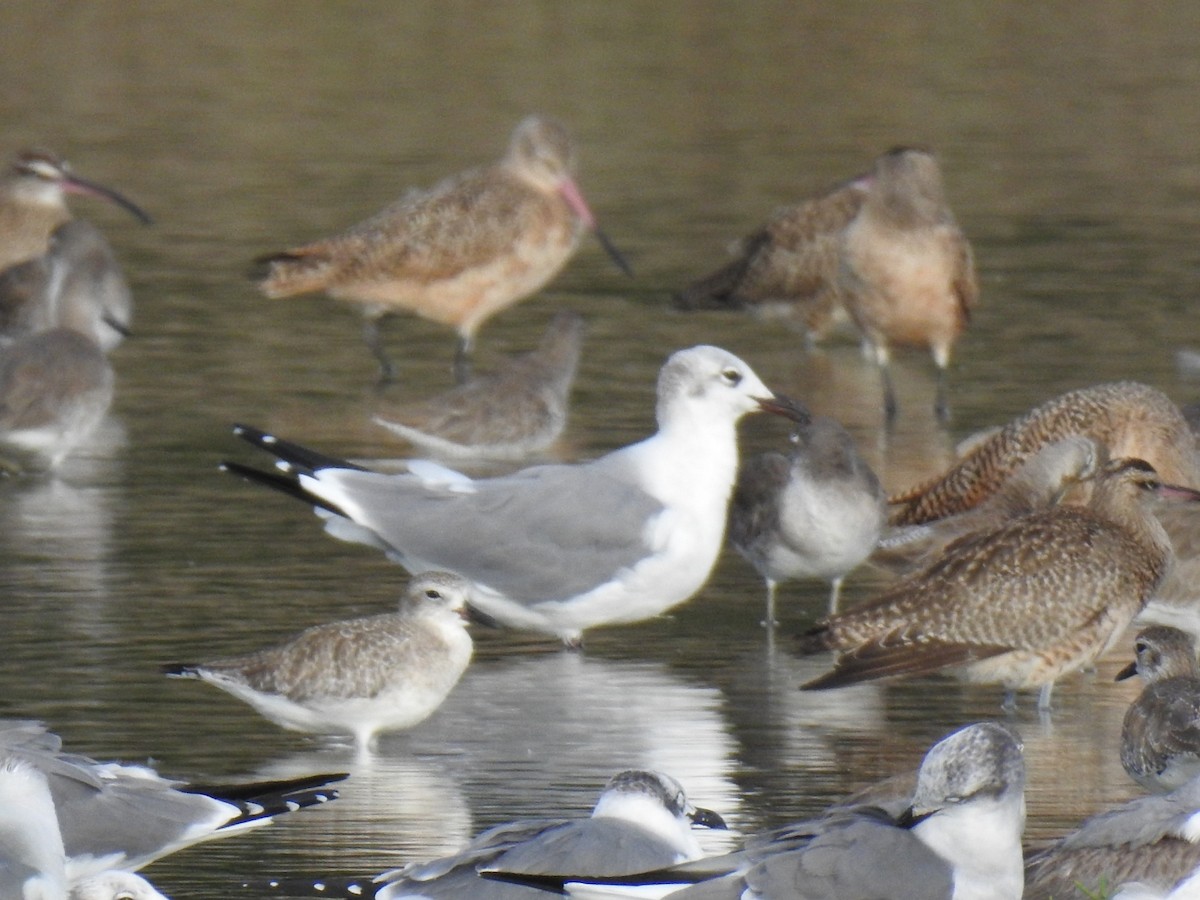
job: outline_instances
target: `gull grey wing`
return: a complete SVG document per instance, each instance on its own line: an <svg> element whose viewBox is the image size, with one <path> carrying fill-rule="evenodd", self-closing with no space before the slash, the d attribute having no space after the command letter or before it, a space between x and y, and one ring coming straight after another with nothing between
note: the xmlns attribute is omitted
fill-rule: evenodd
<svg viewBox="0 0 1200 900"><path fill-rule="evenodd" d="M562 600L581 594L609 580L617 571L634 566L652 550L646 539L647 523L664 510L660 502L604 466L542 466L508 477L481 481L464 490L432 490L415 480L349 470L323 470L303 482L306 489L338 506L358 525L377 535L407 567L447 569L525 604Z"/></svg>
<svg viewBox="0 0 1200 900"><path fill-rule="evenodd" d="M487 868L494 871L531 874L621 875L652 870L678 861L677 850L652 834L625 821L597 818L569 822L560 828L547 831L533 840L522 843L501 854Z"/></svg>

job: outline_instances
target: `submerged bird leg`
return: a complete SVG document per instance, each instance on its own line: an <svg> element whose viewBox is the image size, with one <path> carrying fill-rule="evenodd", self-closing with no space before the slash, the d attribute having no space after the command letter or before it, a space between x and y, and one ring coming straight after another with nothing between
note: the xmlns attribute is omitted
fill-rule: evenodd
<svg viewBox="0 0 1200 900"><path fill-rule="evenodd" d="M777 582L772 579L766 579L767 590L766 617L760 624L769 629L773 629L778 623L775 613L775 602L777 586Z"/></svg>
<svg viewBox="0 0 1200 900"><path fill-rule="evenodd" d="M471 379L472 373L471 354L473 347L473 340L471 336L465 335L460 337L456 349L453 366L453 372L456 383L460 385L465 383Z"/></svg>
<svg viewBox="0 0 1200 900"><path fill-rule="evenodd" d="M1054 684L1053 680L1043 685L1039 693L1037 708L1039 712L1051 710L1051 696Z"/></svg>
<svg viewBox="0 0 1200 900"><path fill-rule="evenodd" d="M836 614L839 608L841 587L844 580L844 576L839 576L833 579L831 586L829 605L829 615Z"/></svg>
<svg viewBox="0 0 1200 900"><path fill-rule="evenodd" d="M950 418L950 408L948 396L947 376L946 367L939 365L937 370L936 391L934 409L937 420L944 425Z"/></svg>
<svg viewBox="0 0 1200 900"><path fill-rule="evenodd" d="M363 329L363 339L368 348L380 366L379 384L388 384L395 380L395 368L383 345L380 323L387 316L383 315L374 315L368 317L365 321Z"/></svg>
<svg viewBox="0 0 1200 900"><path fill-rule="evenodd" d="M1007 688L1004 693L1001 709L1008 714L1014 714L1017 710L1016 690L1011 688Z"/></svg>
<svg viewBox="0 0 1200 900"><path fill-rule="evenodd" d="M892 382L889 361L884 355L878 362L883 391L885 421L889 427L894 424L898 411L898 407Z"/></svg>

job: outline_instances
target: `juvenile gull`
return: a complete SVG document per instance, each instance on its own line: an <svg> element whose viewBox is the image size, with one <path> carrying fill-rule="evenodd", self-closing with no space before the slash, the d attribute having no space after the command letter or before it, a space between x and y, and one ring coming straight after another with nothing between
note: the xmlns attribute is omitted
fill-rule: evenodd
<svg viewBox="0 0 1200 900"><path fill-rule="evenodd" d="M1171 542L1146 505L1154 494L1179 494L1192 501L1200 497L1195 491L1162 484L1153 469L1142 460L1115 460L1097 473L1089 507L1062 506L1016 518L989 531L973 533L950 545L934 564L892 585L871 602L822 621L800 639L804 653L828 649L843 651L831 673L803 686L807 689L829 688L892 675L920 675L952 667L968 680L1005 685L1009 706L1016 690L1040 686L1039 708L1047 708L1055 680L1092 662L1117 640L1160 583L1171 561Z"/></svg>
<svg viewBox="0 0 1200 900"><path fill-rule="evenodd" d="M956 731L930 748L918 772L916 791L908 808L896 819L877 807L837 808L821 818L784 827L748 839L743 850L636 876L590 879L577 871L527 881L581 896L602 895L605 885L618 897L615 885L638 885L640 897L670 896L682 900L891 900L896 897L935 900L1016 900L1022 896L1023 870L1021 839L1025 816L1025 772L1021 743L1010 729L998 723L978 723Z"/></svg>
<svg viewBox="0 0 1200 900"><path fill-rule="evenodd" d="M1200 669L1192 636L1170 626L1151 626L1140 631L1135 638L1135 660L1117 675L1117 681L1139 674L1147 685L1129 708L1123 720L1120 757L1123 767L1130 777L1151 790L1166 791L1179 787L1200 773Z"/></svg>
<svg viewBox="0 0 1200 900"><path fill-rule="evenodd" d="M1081 435L1072 435L1044 446L1024 461L990 497L971 509L918 525L891 526L885 529L877 548L870 558L871 563L898 574L907 574L933 563L948 545L967 534L992 529L1018 516L1052 507L1064 499L1073 485L1092 477L1101 461L1101 452L1094 441Z"/></svg>
<svg viewBox="0 0 1200 900"><path fill-rule="evenodd" d="M1131 885L1126 896L1162 896L1169 895L1174 900L1187 900L1195 894L1168 893L1189 878L1195 887L1195 874L1200 866L1200 780L1195 778L1169 793L1142 797L1089 818L1078 829L1047 848L1030 854L1026 870L1026 900L1059 900L1066 897L1084 896L1081 891L1091 892L1091 896L1109 896L1124 885ZM1135 894L1131 883L1137 883L1140 894Z"/></svg>
<svg viewBox="0 0 1200 900"><path fill-rule="evenodd" d="M787 578L818 578L832 582L829 611L836 611L842 579L872 553L885 521L885 496L877 477L857 451L852 437L834 418L812 417L797 406L793 414L797 424L792 436L793 447L790 456L771 451L743 461L730 506L730 542L760 573L767 585L767 625L774 625L776 585Z"/></svg>
<svg viewBox="0 0 1200 900"><path fill-rule="evenodd" d="M375 421L430 455L443 458L520 459L548 448L562 433L567 423L568 399L579 361L584 325L582 316L565 310L557 314L548 327L536 351L508 360L492 374L472 379L416 407L396 412L386 411L375 416Z"/></svg>
<svg viewBox="0 0 1200 900"><path fill-rule="evenodd" d="M505 477L474 480L441 467L419 466L416 472L388 475L363 470L244 426L234 429L239 436L281 458L279 475L228 462L223 468L314 503L332 535L379 548L411 571L438 569L454 572L475 583L474 605L502 624L556 635L570 645L579 645L584 629L601 625L640 621L660 614L693 596L707 580L723 544L729 500L737 470L737 420L754 409L779 410L771 392L746 363L724 350L700 345L671 355L658 379L657 434L585 464L536 466Z"/></svg>
<svg viewBox="0 0 1200 900"><path fill-rule="evenodd" d="M473 644L466 628L472 586L465 579L443 572L426 572L412 578L396 612L314 626L274 647L251 654L199 664L173 664L163 668L168 675L200 679L223 689L286 729L324 734L352 734L360 750L370 748L379 733L404 729L420 723L439 707L460 679L472 656Z"/></svg>
<svg viewBox="0 0 1200 900"><path fill-rule="evenodd" d="M953 345L965 330L979 294L971 248L946 202L939 163L933 153L923 148L897 147L876 159L865 200L842 237L838 287L848 310L879 367L883 383L885 412L889 422L896 414L896 402L889 369L891 347L899 345L928 346L938 370L935 410L942 420L950 414L945 375Z"/></svg>
<svg viewBox="0 0 1200 900"><path fill-rule="evenodd" d="M120 869L108 870L72 879L68 876L66 855L57 812L44 774L32 764L16 757L0 756L0 896L8 900L153 900L166 899L141 876Z"/></svg>
<svg viewBox="0 0 1200 900"><path fill-rule="evenodd" d="M36 721L0 720L0 755L36 768L48 782L66 853L66 876L71 883L112 870L134 871L184 847L269 823L277 815L324 802L337 796L337 792L325 786L346 776L338 774L314 775L283 781L220 786L201 786L165 779L146 766L103 763L62 751L61 740Z"/></svg>
<svg viewBox="0 0 1200 900"><path fill-rule="evenodd" d="M459 336L456 366L460 381L465 380L475 333L488 318L538 291L560 271L574 253L585 228L593 231L617 264L628 273L628 266L598 227L573 178L574 148L566 128L551 119L530 115L515 128L507 154L499 163L453 176L425 191L413 190L372 217L337 235L263 258L270 270L259 286L268 297L285 297L316 291L362 305L367 319L365 338L387 381L394 372L382 346L377 323L386 316L403 310L455 328Z"/></svg>
<svg viewBox="0 0 1200 900"><path fill-rule="evenodd" d="M888 499L893 506L889 521L895 525L919 524L969 510L996 492L1023 463L1043 447L1073 434L1091 438L1112 459L1127 457L1147 460L1167 483L1200 488L1200 464L1197 460L1195 437L1178 407L1160 390L1134 382L1117 382L1087 387L1054 397L979 441L955 466L938 477Z"/></svg>

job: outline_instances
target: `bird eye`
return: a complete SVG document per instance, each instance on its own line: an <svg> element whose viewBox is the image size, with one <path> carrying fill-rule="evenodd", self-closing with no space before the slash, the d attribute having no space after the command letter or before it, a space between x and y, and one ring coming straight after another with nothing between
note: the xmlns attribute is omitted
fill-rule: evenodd
<svg viewBox="0 0 1200 900"><path fill-rule="evenodd" d="M723 371L721 374L722 379L729 385L737 385L742 379L742 374L735 369L730 368Z"/></svg>
<svg viewBox="0 0 1200 900"><path fill-rule="evenodd" d="M429 599L434 600L441 599L441 594L438 590L434 589L427 589L425 592L425 596Z"/></svg>

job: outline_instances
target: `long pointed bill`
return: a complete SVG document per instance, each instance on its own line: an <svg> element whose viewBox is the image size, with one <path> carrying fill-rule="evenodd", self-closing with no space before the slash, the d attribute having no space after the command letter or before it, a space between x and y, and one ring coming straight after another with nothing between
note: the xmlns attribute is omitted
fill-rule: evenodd
<svg viewBox="0 0 1200 900"><path fill-rule="evenodd" d="M633 277L633 270L624 256L611 241L606 234L597 224L595 218L574 181L568 178L563 180L559 186L559 190L564 199L586 227L593 232L603 248L615 265L628 277Z"/></svg>
<svg viewBox="0 0 1200 900"><path fill-rule="evenodd" d="M1157 487L1156 492L1159 497L1171 501L1195 502L1200 501L1200 491L1195 490L1186 486L1163 483Z"/></svg>
<svg viewBox="0 0 1200 900"><path fill-rule="evenodd" d="M69 193L97 197L108 200L124 208L142 223L147 225L152 224L152 219L147 213L131 201L115 191L99 184L71 175L62 180L63 188Z"/></svg>

